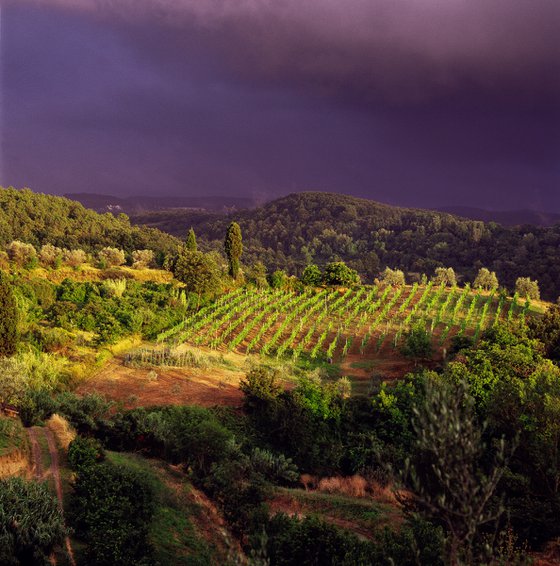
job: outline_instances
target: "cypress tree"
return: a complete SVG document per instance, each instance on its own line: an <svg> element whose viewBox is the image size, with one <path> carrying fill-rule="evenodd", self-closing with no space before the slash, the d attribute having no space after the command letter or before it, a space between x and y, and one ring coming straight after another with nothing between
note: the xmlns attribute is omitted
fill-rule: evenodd
<svg viewBox="0 0 560 566"><path fill-rule="evenodd" d="M194 252L198 251L196 236L194 231L192 227L191 227L188 232L185 244L185 246L188 251L192 251Z"/></svg>
<svg viewBox="0 0 560 566"><path fill-rule="evenodd" d="M17 341L17 307L14 295L10 283L6 274L0 271L0 357L8 357L15 353Z"/></svg>
<svg viewBox="0 0 560 566"><path fill-rule="evenodd" d="M227 231L224 246L229 265L229 275L236 280L239 269L240 259L243 250L241 230L239 224L235 222L231 222Z"/></svg>

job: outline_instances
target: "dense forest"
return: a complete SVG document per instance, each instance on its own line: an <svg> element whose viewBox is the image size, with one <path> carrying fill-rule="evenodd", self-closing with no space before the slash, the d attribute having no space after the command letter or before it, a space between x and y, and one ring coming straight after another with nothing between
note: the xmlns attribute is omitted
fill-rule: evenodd
<svg viewBox="0 0 560 566"><path fill-rule="evenodd" d="M4 246L16 239L38 247L45 244L51 244L58 247L72 249L82 249L86 252L97 251L106 246L117 247L129 251L150 248L162 262L164 255L176 251L177 240L167 234L151 228L132 226L127 216L123 214L117 216L107 213L102 215L83 207L80 203L61 197L36 193L29 190L19 190L12 188L0 189L0 245Z"/></svg>
<svg viewBox="0 0 560 566"><path fill-rule="evenodd" d="M499 224L468 220L445 213L395 207L344 195L309 192L289 195L257 209L238 212L235 216L243 231L246 263L261 260L270 270L283 269L299 275L308 263L322 264L339 259L344 260L367 280L372 281L385 266L404 270L412 281L423 273L431 275L437 267L452 266L463 281L473 281L479 268L485 266L497 273L500 283L512 290L518 276L527 276L538 280L543 298L553 300L558 296L560 287L560 225L548 228L530 226L504 227ZM176 210L146 214L132 218L133 223L151 225L182 238L191 225L199 236L200 242L208 248L220 249L225 229L232 218L215 214Z"/></svg>

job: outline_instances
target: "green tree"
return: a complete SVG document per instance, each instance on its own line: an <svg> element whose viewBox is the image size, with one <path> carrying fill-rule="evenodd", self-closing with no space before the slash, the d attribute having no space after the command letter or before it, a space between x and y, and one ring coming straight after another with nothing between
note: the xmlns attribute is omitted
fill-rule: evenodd
<svg viewBox="0 0 560 566"><path fill-rule="evenodd" d="M201 252L182 249L180 252L174 267L174 274L177 279L185 284L186 290L196 294L200 297L204 294L217 292L220 288L221 284L220 271L215 261L207 254Z"/></svg>
<svg viewBox="0 0 560 566"><path fill-rule="evenodd" d="M49 557L56 545L62 542L66 533L64 528L62 515L56 499L52 497L46 483L28 482L20 478L0 479L0 563L5 566L49 565Z"/></svg>
<svg viewBox="0 0 560 566"><path fill-rule="evenodd" d="M431 358L433 353L432 342L430 335L425 329L424 325L422 323L418 323L406 334L404 344L401 351L406 357L414 359L416 363L417 361Z"/></svg>
<svg viewBox="0 0 560 566"><path fill-rule="evenodd" d="M527 277L519 277L516 281L515 286L515 290L517 294L521 297L525 299L540 300L540 293L538 283L538 281L534 281Z"/></svg>
<svg viewBox="0 0 560 566"><path fill-rule="evenodd" d="M267 268L262 262L258 261L253 264L253 266L247 271L247 281L253 284L259 288L266 288L269 284L267 278Z"/></svg>
<svg viewBox="0 0 560 566"><path fill-rule="evenodd" d="M319 286L322 282L323 277L322 273L320 269L317 265L313 264L308 264L305 268L301 277L301 280L304 285L313 286Z"/></svg>
<svg viewBox="0 0 560 566"><path fill-rule="evenodd" d="M25 396L29 383L29 375L25 366L23 363L14 358L0 358L0 408L10 405L19 406Z"/></svg>
<svg viewBox="0 0 560 566"><path fill-rule="evenodd" d="M395 286L403 286L405 283L405 277L403 271L396 269L392 269L387 266L381 275L381 280L388 285Z"/></svg>
<svg viewBox="0 0 560 566"><path fill-rule="evenodd" d="M241 229L237 222L231 222L227 230L224 246L229 265L229 273L232 278L236 279L238 274L240 263L240 259L243 249Z"/></svg>
<svg viewBox="0 0 560 566"><path fill-rule="evenodd" d="M424 515L445 525L448 532L448 554L446 563L452 565L478 563L472 554L474 541L482 526L497 519L500 514L500 509L491 508L490 501L505 470L508 461L506 445L503 440L498 442L493 464L487 465L488 451L482 440L482 431L477 424L474 408L474 400L469 394L467 385L463 383L450 383L427 380L424 402L414 409L413 427L418 451L415 464L409 465L405 473L420 509Z"/></svg>
<svg viewBox="0 0 560 566"><path fill-rule="evenodd" d="M16 302L11 285L6 274L0 271L0 357L5 357L13 355L16 351L17 339L17 327L18 315Z"/></svg>
<svg viewBox="0 0 560 566"><path fill-rule="evenodd" d="M437 285L445 284L445 286L449 286L454 287L457 283L455 272L453 268L438 267L435 271L435 274L433 278L434 283Z"/></svg>
<svg viewBox="0 0 560 566"><path fill-rule="evenodd" d="M195 233L193 228L191 227L188 232L185 244L186 249L190 251L197 251L198 249L196 237Z"/></svg>
<svg viewBox="0 0 560 566"><path fill-rule="evenodd" d="M551 305L542 317L531 317L528 322L530 334L533 338L537 338L544 344L546 356L556 362L560 362L560 305Z"/></svg>
<svg viewBox="0 0 560 566"><path fill-rule="evenodd" d="M498 288L498 280L495 272L491 272L486 268L482 267L479 271L473 285L474 288L479 289L490 290L494 290Z"/></svg>
<svg viewBox="0 0 560 566"><path fill-rule="evenodd" d="M276 270L270 275L269 279L270 287L278 289L283 288L286 283L287 279L287 275L285 271L281 270Z"/></svg>
<svg viewBox="0 0 560 566"><path fill-rule="evenodd" d="M324 272L324 282L328 285L341 285L348 286L361 283L357 272L349 267L344 262L340 261L338 262L333 262L326 264Z"/></svg>

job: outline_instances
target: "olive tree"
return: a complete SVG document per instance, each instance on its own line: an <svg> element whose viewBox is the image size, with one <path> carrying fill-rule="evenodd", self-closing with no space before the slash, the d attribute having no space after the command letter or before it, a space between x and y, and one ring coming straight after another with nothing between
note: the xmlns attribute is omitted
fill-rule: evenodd
<svg viewBox="0 0 560 566"><path fill-rule="evenodd" d="M538 281L534 281L527 277L519 277L516 281L515 288L515 292L521 297L526 299L539 300L540 296Z"/></svg>

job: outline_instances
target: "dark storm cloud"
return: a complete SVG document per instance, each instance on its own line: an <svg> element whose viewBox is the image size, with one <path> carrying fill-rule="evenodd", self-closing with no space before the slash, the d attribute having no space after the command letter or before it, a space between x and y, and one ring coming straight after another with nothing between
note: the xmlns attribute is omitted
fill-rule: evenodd
<svg viewBox="0 0 560 566"><path fill-rule="evenodd" d="M451 93L466 87L475 87L489 91L515 89L517 94L558 92L560 69L560 3L556 0L345 0L112 0L24 0L32 3L52 5L84 11L114 23L157 26L168 29L166 33L181 35L189 28L205 32L205 37L242 73L275 81L289 81L333 92L350 92L371 99L381 96L404 102Z"/></svg>
<svg viewBox="0 0 560 566"><path fill-rule="evenodd" d="M345 192L407 205L432 206L458 203L503 208L524 207L560 209L560 170L559 45L557 35L560 2L543 0L345 0L260 0L3 0L3 33L6 179L0 181L52 192L89 191L125 194L236 193L270 197L296 190L313 189Z"/></svg>

